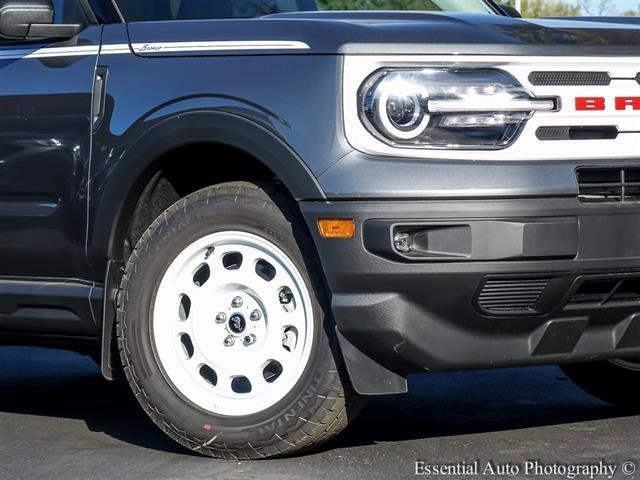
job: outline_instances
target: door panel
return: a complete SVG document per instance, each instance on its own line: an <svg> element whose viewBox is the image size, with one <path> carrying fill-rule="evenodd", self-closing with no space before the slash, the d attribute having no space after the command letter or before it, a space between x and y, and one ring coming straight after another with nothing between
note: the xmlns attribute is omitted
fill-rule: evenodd
<svg viewBox="0 0 640 480"><path fill-rule="evenodd" d="M87 179L91 149L91 127L92 89L102 26L90 26L71 42L53 44L11 43L0 42L0 276L83 278L87 270L85 250L86 231Z"/></svg>

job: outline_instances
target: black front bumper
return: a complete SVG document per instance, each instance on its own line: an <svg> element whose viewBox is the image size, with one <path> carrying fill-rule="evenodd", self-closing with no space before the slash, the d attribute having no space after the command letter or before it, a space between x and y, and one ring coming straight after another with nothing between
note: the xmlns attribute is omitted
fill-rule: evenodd
<svg viewBox="0 0 640 480"><path fill-rule="evenodd" d="M332 298L333 312L340 335L360 353L389 371L400 373L587 361L640 355L640 204L583 205L575 198L513 200L453 201L306 202L301 207L315 239ZM355 218L358 229L354 240L327 240L319 237L316 225L318 218ZM393 250L393 236L398 229L422 234L418 252L402 253Z"/></svg>

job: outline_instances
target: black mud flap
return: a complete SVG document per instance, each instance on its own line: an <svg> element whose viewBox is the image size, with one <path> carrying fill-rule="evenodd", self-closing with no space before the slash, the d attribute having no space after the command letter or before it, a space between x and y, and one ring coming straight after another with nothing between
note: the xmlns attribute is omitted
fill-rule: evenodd
<svg viewBox="0 0 640 480"><path fill-rule="evenodd" d="M362 395L378 395L406 393L408 390L406 378L398 374L387 369L367 356L345 339L336 327L337 334L350 379L356 392Z"/></svg>
<svg viewBox="0 0 640 480"><path fill-rule="evenodd" d="M123 271L124 263L120 261L109 261L105 278L102 329L102 337L101 372L105 379L110 380L114 380L114 367L113 363L114 355L118 353L112 349L116 335L114 329L116 317L117 297L118 288Z"/></svg>

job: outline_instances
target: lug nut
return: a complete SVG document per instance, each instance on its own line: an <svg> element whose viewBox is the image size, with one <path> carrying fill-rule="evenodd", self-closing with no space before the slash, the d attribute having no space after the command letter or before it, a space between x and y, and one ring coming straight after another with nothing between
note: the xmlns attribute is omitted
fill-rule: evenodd
<svg viewBox="0 0 640 480"><path fill-rule="evenodd" d="M262 315L260 311L256 309L256 310L253 311L250 316L251 321L259 321L262 317Z"/></svg>
<svg viewBox="0 0 640 480"><path fill-rule="evenodd" d="M234 345L235 341L234 337L232 336L227 336L224 341L224 345L227 347L230 347Z"/></svg>
<svg viewBox="0 0 640 480"><path fill-rule="evenodd" d="M238 308L242 306L243 305L243 301L241 297L238 296L232 299L231 306L234 308Z"/></svg>
<svg viewBox="0 0 640 480"><path fill-rule="evenodd" d="M279 300L281 304L286 305L287 305L291 303L293 299L293 294L286 290L281 290L279 293Z"/></svg>
<svg viewBox="0 0 640 480"><path fill-rule="evenodd" d="M221 313L218 314L215 319L216 323L219 324L225 323L227 319L226 314L221 312Z"/></svg>
<svg viewBox="0 0 640 480"><path fill-rule="evenodd" d="M245 346L249 346L255 343L256 341L256 337L254 334L250 334L250 335L245 336L243 340L243 345Z"/></svg>

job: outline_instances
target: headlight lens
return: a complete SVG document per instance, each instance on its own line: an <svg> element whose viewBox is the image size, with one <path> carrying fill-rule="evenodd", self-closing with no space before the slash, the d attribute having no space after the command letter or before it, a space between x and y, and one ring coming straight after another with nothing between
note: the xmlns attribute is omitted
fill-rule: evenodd
<svg viewBox="0 0 640 480"><path fill-rule="evenodd" d="M396 147L470 149L476 148L495 149L507 147L517 138L527 120L537 111L557 111L559 100L554 98L540 99L533 96L527 91L509 74L499 70L426 68L422 69L384 69L377 72L364 83L359 91L360 115L361 119L370 132L383 141Z"/></svg>

